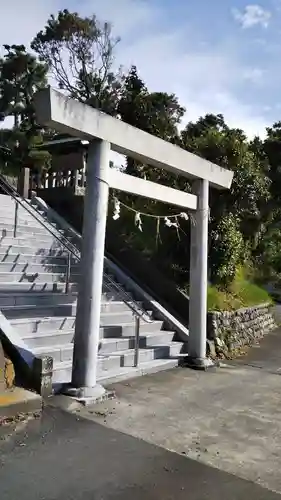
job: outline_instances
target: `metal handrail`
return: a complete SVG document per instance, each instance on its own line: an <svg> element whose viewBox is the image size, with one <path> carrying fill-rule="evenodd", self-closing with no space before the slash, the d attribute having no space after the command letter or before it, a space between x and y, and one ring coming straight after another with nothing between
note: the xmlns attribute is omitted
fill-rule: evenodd
<svg viewBox="0 0 281 500"><path fill-rule="evenodd" d="M0 172L0 183L1 189L6 192L6 194L10 196L14 199L16 203L16 208L18 204L25 210L42 226L64 247L76 258L80 261L80 255L77 254L77 249L62 233L57 234L42 220L42 216L33 205L31 209L31 207L26 201L16 190L5 178ZM15 219L15 227L17 224L16 217ZM16 238L16 227L15 229L14 234ZM36 212L39 216L39 217L33 213Z"/></svg>
<svg viewBox="0 0 281 500"><path fill-rule="evenodd" d="M3 191L14 199L16 203L14 229L14 237L16 237L17 220L18 204L25 210L38 222L68 251L68 256L65 292L68 293L69 287L70 271L71 263L70 254L80 262L81 258L81 255L78 249L62 233L57 234L42 220L42 216L33 204L32 210L30 206L25 200L7 180L0 172L0 186ZM119 283L115 282L105 271L102 276L106 279L102 281L104 285L109 291L113 292L117 290L120 295L121 300L130 308L135 318L135 347L134 366L138 367L139 355L140 323L140 320L144 320L147 323L153 323L154 321L140 305L132 298L128 292L121 287Z"/></svg>

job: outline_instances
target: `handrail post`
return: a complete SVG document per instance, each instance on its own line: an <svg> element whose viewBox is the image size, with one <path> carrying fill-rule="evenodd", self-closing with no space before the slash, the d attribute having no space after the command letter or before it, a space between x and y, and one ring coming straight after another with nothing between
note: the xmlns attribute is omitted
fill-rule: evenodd
<svg viewBox="0 0 281 500"><path fill-rule="evenodd" d="M67 258L66 278L65 285L65 293L66 295L69 291L69 286L71 270L71 262L70 251L68 251Z"/></svg>
<svg viewBox="0 0 281 500"><path fill-rule="evenodd" d="M140 318L136 313L135 318L135 343L134 348L135 346L134 361L134 367L138 367L139 361L139 349L140 331Z"/></svg>
<svg viewBox="0 0 281 500"><path fill-rule="evenodd" d="M18 217L18 203L19 202L15 201L15 206L14 223L14 238L16 238L17 233Z"/></svg>

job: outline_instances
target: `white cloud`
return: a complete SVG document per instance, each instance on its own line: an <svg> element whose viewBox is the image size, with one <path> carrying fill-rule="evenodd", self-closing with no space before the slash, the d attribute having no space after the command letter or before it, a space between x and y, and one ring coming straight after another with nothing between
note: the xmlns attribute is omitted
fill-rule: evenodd
<svg viewBox="0 0 281 500"><path fill-rule="evenodd" d="M258 5L247 5L242 13L237 9L232 9L232 13L235 19L240 23L243 28L250 28L259 25L265 28L267 28L272 15L270 11L264 9Z"/></svg>
<svg viewBox="0 0 281 500"><path fill-rule="evenodd" d="M127 65L135 63L139 69L142 76L152 90L157 89L173 92L179 97L180 102L186 106L187 112L183 122L193 121L207 113L222 113L230 126L243 128L250 138L256 135L263 135L267 124L263 118L261 112L257 112L249 106L242 103L234 95L235 84L241 82L241 73L246 79L262 77L262 71L257 68L241 69L238 61L233 54L206 49L200 51L188 50L181 52L182 40L182 33L156 35L140 40L130 47L122 48L120 55ZM147 55L153 53L153 58ZM185 32L185 38L189 34Z"/></svg>
<svg viewBox="0 0 281 500"><path fill-rule="evenodd" d="M254 84L262 84L264 81L265 72L263 69L259 68L247 68L242 74L242 78L245 80L250 82Z"/></svg>
<svg viewBox="0 0 281 500"><path fill-rule="evenodd" d="M159 10L155 7L151 6L147 0L86 0L79 5L79 13L87 15L94 13L98 16L97 17L106 21L111 22L116 33L122 36L134 32L135 28L141 27L141 29L145 29L149 25L153 23L156 15L160 17L163 9Z"/></svg>

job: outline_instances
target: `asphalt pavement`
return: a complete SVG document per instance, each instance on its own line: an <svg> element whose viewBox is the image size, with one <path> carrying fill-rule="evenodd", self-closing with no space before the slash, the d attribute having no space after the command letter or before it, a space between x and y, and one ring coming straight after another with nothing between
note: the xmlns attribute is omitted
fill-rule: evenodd
<svg viewBox="0 0 281 500"><path fill-rule="evenodd" d="M57 408L46 407L40 419L32 419L15 429L8 426L2 434L0 444L0 500L133 500L182 500L248 500L252 497L256 500L273 500L281 499L280 495L253 483L186 457L109 428L99 424L65 412Z"/></svg>

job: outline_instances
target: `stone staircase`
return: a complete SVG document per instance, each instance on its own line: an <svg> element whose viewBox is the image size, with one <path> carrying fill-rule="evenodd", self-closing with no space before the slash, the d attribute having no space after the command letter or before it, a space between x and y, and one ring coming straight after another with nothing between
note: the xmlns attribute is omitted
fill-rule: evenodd
<svg viewBox="0 0 281 500"><path fill-rule="evenodd" d="M68 252L56 237L69 237L66 230L52 220L47 209L32 208L36 203L27 201L23 202L33 214L28 213L22 206L18 205L16 234L14 233L15 201L10 196L0 195L0 309L30 351L35 355L50 355L54 360L53 385L56 390L64 383L70 382L71 376L77 295L79 276L79 262L72 258L70 272L70 281L66 291L67 258ZM104 282L101 310L100 337L101 341L98 360L98 379L100 383L107 384L119 380L171 368L177 365L183 344L178 340L174 331L165 330L164 320L154 319L150 322L140 320L140 346L138 367L134 367L134 349L135 321L132 309L125 303L121 284L116 290ZM39 220L43 221L46 227L40 224ZM145 307L139 302L140 307ZM54 233L48 231L47 227Z"/></svg>

